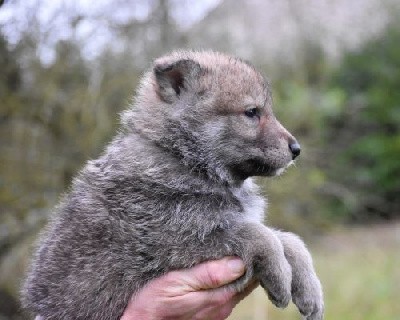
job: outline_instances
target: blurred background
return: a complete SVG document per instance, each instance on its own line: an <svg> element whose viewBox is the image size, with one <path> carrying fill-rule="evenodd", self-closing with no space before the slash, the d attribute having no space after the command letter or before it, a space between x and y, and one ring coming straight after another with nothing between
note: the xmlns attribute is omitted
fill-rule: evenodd
<svg viewBox="0 0 400 320"><path fill-rule="evenodd" d="M98 156L117 128L119 112L129 104L142 72L149 67L152 59L175 48L209 48L237 55L250 61L272 81L276 116L302 143L302 154L295 167L290 168L284 176L259 181L269 199L268 225L299 233L309 245L325 290L326 319L400 319L400 111L400 2L396 0L215 0L200 1L180 0L107 0L92 1L42 0L0 1L0 319L23 319L18 302L18 290L36 238L62 193L67 191L73 177L87 160ZM281 311L271 305L259 288L233 311L230 320L301 319L294 307Z"/></svg>

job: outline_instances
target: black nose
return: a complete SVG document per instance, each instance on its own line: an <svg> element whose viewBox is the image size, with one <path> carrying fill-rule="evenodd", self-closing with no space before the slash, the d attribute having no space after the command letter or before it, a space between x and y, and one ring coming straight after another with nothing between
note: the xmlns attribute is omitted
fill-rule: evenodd
<svg viewBox="0 0 400 320"><path fill-rule="evenodd" d="M296 142L289 144L289 148L292 154L292 160L293 160L300 155L301 149L300 144Z"/></svg>

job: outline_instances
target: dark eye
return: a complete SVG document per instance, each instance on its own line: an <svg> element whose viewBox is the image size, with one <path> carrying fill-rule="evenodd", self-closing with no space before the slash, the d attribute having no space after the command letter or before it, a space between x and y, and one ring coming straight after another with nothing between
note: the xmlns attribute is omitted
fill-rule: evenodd
<svg viewBox="0 0 400 320"><path fill-rule="evenodd" d="M258 108L250 108L245 111L245 115L250 118L253 118L257 116L258 118L259 114Z"/></svg>

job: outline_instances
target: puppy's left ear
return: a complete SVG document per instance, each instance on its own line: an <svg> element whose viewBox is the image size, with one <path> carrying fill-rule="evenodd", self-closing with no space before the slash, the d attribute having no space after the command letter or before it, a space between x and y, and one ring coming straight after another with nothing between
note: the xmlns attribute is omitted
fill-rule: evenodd
<svg viewBox="0 0 400 320"><path fill-rule="evenodd" d="M181 93L182 89L188 89L191 83L199 77L201 69L201 66L196 62L190 59L184 59L171 63L155 63L154 72L157 84L157 93L162 100L168 103L172 103L178 99Z"/></svg>

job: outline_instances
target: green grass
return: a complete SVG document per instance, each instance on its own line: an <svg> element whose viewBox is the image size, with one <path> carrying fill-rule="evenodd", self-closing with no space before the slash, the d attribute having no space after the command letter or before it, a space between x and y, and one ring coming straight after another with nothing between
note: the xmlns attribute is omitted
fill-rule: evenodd
<svg viewBox="0 0 400 320"><path fill-rule="evenodd" d="M400 223L391 225L339 230L325 237L316 239L310 245L318 275L319 275L324 289L325 301L325 320L400 320ZM237 306L228 320L288 320L301 319L300 315L293 304L283 310L277 309L269 302L261 289L257 288L255 292Z"/></svg>

